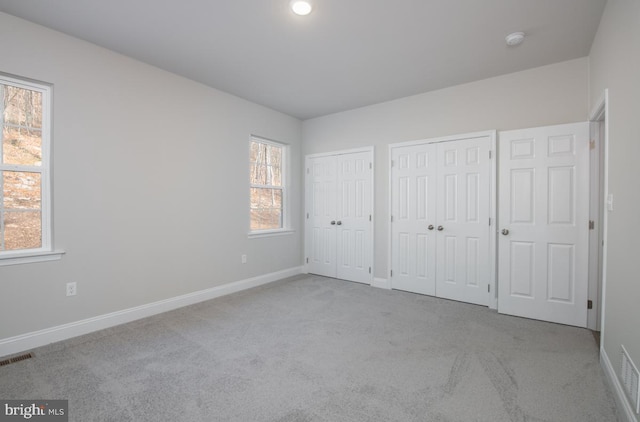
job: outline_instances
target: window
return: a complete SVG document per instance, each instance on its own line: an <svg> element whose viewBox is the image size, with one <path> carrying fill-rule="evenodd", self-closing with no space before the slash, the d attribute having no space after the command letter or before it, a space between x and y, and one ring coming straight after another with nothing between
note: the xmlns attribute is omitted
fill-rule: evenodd
<svg viewBox="0 0 640 422"><path fill-rule="evenodd" d="M26 254L37 255L51 250L50 221L49 174L50 112L50 86L17 79L0 74L0 124L2 128L0 135L0 183L3 187L0 191L0 260Z"/></svg>
<svg viewBox="0 0 640 422"><path fill-rule="evenodd" d="M255 137L252 137L250 143L250 229L252 233L270 231L284 230L286 226L286 206L285 169L287 146Z"/></svg>

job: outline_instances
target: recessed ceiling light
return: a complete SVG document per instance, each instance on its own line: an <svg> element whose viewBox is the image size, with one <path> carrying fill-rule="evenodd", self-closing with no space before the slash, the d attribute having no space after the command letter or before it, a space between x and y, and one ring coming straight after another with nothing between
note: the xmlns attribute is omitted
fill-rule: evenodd
<svg viewBox="0 0 640 422"><path fill-rule="evenodd" d="M515 32L508 35L507 35L505 39L508 46L516 46L522 43L524 39L525 36L524 32Z"/></svg>
<svg viewBox="0 0 640 422"><path fill-rule="evenodd" d="M312 10L312 5L310 0L292 0L290 3L290 7L295 14L302 16L308 15Z"/></svg>

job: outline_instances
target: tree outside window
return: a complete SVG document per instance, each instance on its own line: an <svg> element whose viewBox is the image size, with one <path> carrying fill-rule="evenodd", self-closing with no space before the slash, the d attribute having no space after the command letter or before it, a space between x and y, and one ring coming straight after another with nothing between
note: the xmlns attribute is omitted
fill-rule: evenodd
<svg viewBox="0 0 640 422"><path fill-rule="evenodd" d="M44 105L43 94L46 90L32 89L27 85L0 77L0 123L2 130L0 134L0 148L2 159L0 163L0 183L2 187L0 194L0 252L33 249L40 249L47 246L46 228L46 224L43 220L43 193L47 168L43 163L46 140L43 136Z"/></svg>
<svg viewBox="0 0 640 422"><path fill-rule="evenodd" d="M275 230L284 228L284 215L285 189L283 181L283 164L286 149L284 145L254 137L251 138L250 145L250 231Z"/></svg>

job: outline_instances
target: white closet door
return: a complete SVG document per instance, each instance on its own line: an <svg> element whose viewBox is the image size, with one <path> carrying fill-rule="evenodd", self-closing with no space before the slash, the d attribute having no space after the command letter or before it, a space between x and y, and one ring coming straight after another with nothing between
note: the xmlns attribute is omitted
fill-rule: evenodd
<svg viewBox="0 0 640 422"><path fill-rule="evenodd" d="M368 151L354 152L307 157L306 194L306 219L305 240L307 271L310 273L352 281L370 283L372 279L372 271L373 235L372 231L373 183L373 150Z"/></svg>
<svg viewBox="0 0 640 422"><path fill-rule="evenodd" d="M588 264L589 160L588 123L573 124L504 132L500 132L500 154L499 229L499 287L498 310L502 313L584 327L587 321Z"/></svg>
<svg viewBox="0 0 640 422"><path fill-rule="evenodd" d="M371 269L370 265L371 245L372 189L371 182L372 178L371 155L368 151L341 155L337 155L337 203L336 212L337 250L337 278L348 280L368 283L371 279Z"/></svg>
<svg viewBox="0 0 640 422"><path fill-rule="evenodd" d="M435 258L436 236L435 225L437 224L436 215L437 148L435 144L423 144L412 146L392 148L391 188L392 212L393 219L391 232L392 268L392 288L429 295L435 295L435 285L436 265Z"/></svg>
<svg viewBox="0 0 640 422"><path fill-rule="evenodd" d="M489 155L494 135L483 135L460 139L452 138L445 141L410 145L391 148L391 199L392 203L391 244L392 288L488 306L491 298L488 288L493 269L491 261L491 232L490 221L492 190L492 159Z"/></svg>
<svg viewBox="0 0 640 422"><path fill-rule="evenodd" d="M437 189L437 225L436 296L445 298L483 305L489 305L490 296L488 290L490 271L489 237L490 233L489 219L490 215L491 179L490 149L491 140L489 136L439 143L437 155L438 168Z"/></svg>
<svg viewBox="0 0 640 422"><path fill-rule="evenodd" d="M306 243L308 272L329 277L336 277L336 232L335 228L336 220L336 162L335 157L325 156L308 160L308 171L306 189L307 207Z"/></svg>

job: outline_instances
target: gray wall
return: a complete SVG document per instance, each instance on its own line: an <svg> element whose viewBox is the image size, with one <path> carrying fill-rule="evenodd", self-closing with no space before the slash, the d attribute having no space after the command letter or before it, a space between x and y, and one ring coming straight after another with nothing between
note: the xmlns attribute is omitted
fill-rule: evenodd
<svg viewBox="0 0 640 422"><path fill-rule="evenodd" d="M54 83L54 244L68 253L59 261L0 268L0 339L6 338L300 265L302 261L301 220L301 155L371 145L376 147L376 178L375 277L387 279L388 185L388 147L390 143L491 129L502 130L583 121L604 88L610 88L610 191L615 194L615 211L609 214L609 258L604 347L615 368L619 368L619 346L624 343L636 363L640 362L639 308L633 300L640 297L640 285L633 267L638 250L640 190L626 188L639 171L634 158L640 156L640 79L640 3L636 0L609 0L589 59L579 59L445 89L307 121L301 124L298 120L0 12L0 39L4 40L0 60L0 71ZM248 240L247 165L247 144L250 133L292 144L292 213L295 235ZM70 281L78 282L78 296L66 299L64 285ZM242 253L248 254L249 264L240 264Z"/></svg>
<svg viewBox="0 0 640 422"><path fill-rule="evenodd" d="M640 231L640 190L638 184L640 169L637 162L640 155L640 2L636 0L608 0L590 55L590 102L594 107L604 89L609 88L609 190L614 196L614 210L608 214L608 258L603 345L615 371L619 375L621 362L620 348L623 344L636 364L640 366L640 277L634 264L638 263Z"/></svg>
<svg viewBox="0 0 640 422"><path fill-rule="evenodd" d="M0 267L0 339L144 304L272 272L302 265L301 219L301 121L34 24L0 13L0 71L48 82L54 85L53 179L55 248L67 251L60 261ZM296 234L248 240L248 145L250 133L291 144L292 152L292 219ZM78 282L78 296L65 298L65 283ZM240 254L248 254L248 264L241 265Z"/></svg>
<svg viewBox="0 0 640 422"><path fill-rule="evenodd" d="M505 130L583 121L588 119L588 59L583 58L457 86L367 107L309 120L303 122L303 154L325 152L371 145L375 146L376 163L375 176L375 278L388 279L388 204L389 198L388 145L392 143L430 138L492 129Z"/></svg>

